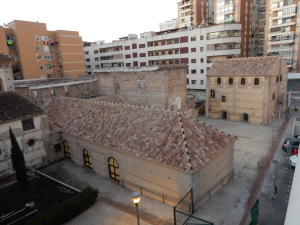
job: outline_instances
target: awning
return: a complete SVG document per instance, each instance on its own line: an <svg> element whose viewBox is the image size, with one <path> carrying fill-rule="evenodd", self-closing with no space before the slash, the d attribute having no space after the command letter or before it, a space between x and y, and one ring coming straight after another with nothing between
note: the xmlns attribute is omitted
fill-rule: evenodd
<svg viewBox="0 0 300 225"><path fill-rule="evenodd" d="M292 16L288 17L284 17L281 19L286 19L294 17ZM292 22L292 21L291 20L291 22Z"/></svg>

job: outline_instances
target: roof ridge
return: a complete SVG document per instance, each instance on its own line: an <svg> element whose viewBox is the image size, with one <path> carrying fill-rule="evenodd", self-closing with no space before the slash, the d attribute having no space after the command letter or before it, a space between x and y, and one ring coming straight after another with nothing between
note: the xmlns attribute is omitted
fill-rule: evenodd
<svg viewBox="0 0 300 225"><path fill-rule="evenodd" d="M184 141L184 146L187 159L188 163L188 168L186 172L187 172L192 174L194 170L193 171L193 167L191 161L190 153L189 151L187 142L185 134L185 130L183 124L182 117L181 119L181 114L182 113L178 112L177 113L179 117L179 122L182 135L182 137Z"/></svg>

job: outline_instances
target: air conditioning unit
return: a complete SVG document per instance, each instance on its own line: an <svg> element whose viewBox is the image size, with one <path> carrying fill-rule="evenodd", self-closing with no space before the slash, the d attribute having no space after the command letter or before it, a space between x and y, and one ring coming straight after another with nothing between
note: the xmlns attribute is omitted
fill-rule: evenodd
<svg viewBox="0 0 300 225"><path fill-rule="evenodd" d="M59 58L58 62L62 62L61 61Z"/></svg>
<svg viewBox="0 0 300 225"><path fill-rule="evenodd" d="M48 58L48 62L51 62L50 58L49 60Z"/></svg>
<svg viewBox="0 0 300 225"><path fill-rule="evenodd" d="M58 68L59 72L61 69L62 68Z"/></svg>

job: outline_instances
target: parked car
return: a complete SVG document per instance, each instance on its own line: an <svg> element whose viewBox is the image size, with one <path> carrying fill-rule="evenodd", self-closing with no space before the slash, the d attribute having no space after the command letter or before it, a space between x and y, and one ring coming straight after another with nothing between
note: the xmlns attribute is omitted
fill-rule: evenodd
<svg viewBox="0 0 300 225"><path fill-rule="evenodd" d="M290 157L289 160L290 165L294 167L296 166L298 155L294 155Z"/></svg>
<svg viewBox="0 0 300 225"><path fill-rule="evenodd" d="M291 148L292 152L296 147L297 151L300 143L300 139L296 138L286 138L284 142L283 141L282 149L286 151L289 147L289 146L293 147Z"/></svg>

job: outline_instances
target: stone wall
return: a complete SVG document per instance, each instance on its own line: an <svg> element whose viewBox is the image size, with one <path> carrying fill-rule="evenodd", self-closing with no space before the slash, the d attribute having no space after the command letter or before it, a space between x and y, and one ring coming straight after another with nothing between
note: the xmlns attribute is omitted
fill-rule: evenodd
<svg viewBox="0 0 300 225"><path fill-rule="evenodd" d="M128 69L118 70L100 70L94 74L99 79L100 87L100 94L103 95L118 93L122 95L128 103L136 105L147 106L178 110L181 109L186 109L187 105L186 95L187 97L186 80L186 76L187 66L183 65L177 65L173 67L164 66L156 67L136 67Z"/></svg>
<svg viewBox="0 0 300 225"><path fill-rule="evenodd" d="M49 100L53 96L61 96L81 98L86 98L95 97L99 95L99 84L97 79L92 78L90 79L41 79L38 83L38 80L20 82L16 82L15 88L18 93L35 103L41 105Z"/></svg>

